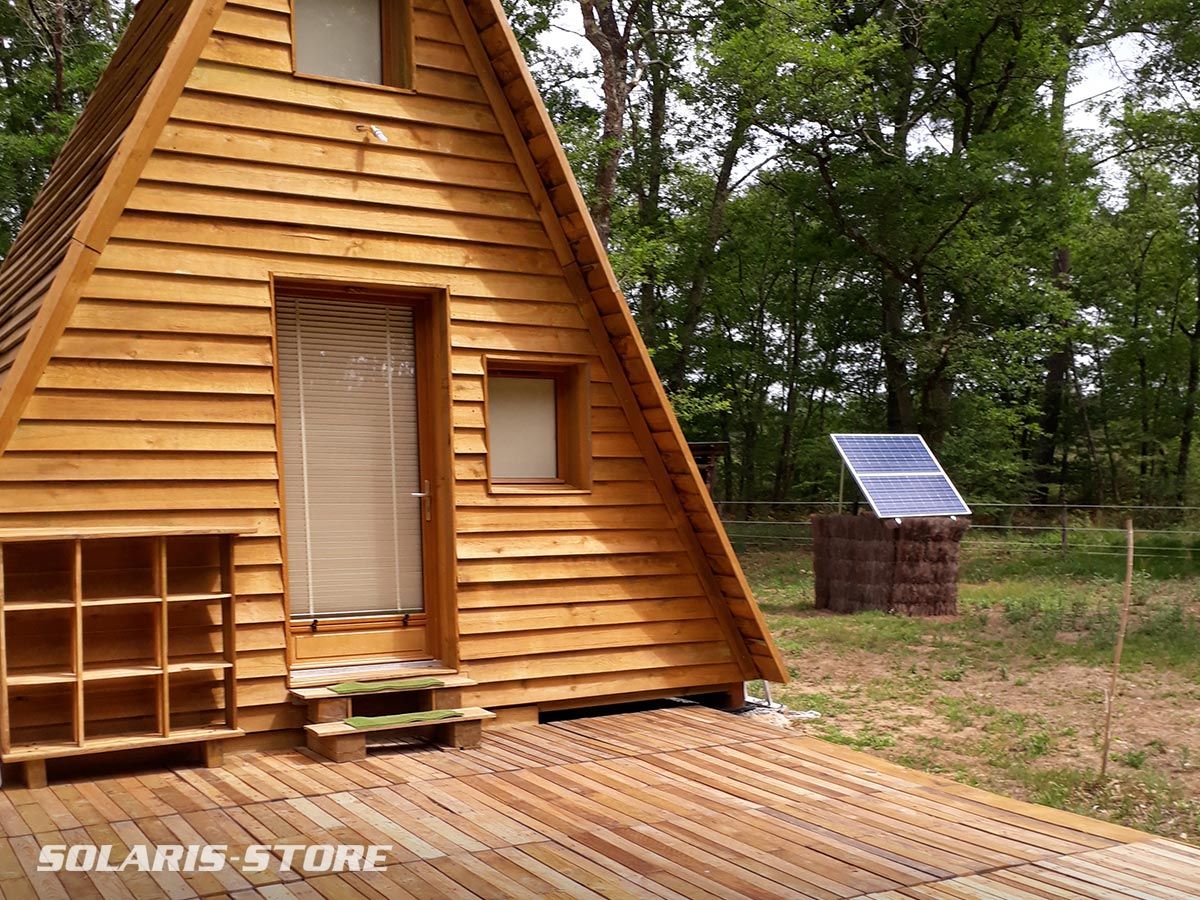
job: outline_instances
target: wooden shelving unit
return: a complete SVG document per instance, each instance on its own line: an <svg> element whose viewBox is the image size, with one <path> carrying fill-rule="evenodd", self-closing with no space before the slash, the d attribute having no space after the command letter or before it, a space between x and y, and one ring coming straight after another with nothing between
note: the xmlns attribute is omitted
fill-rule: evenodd
<svg viewBox="0 0 1200 900"><path fill-rule="evenodd" d="M44 759L157 745L216 741L241 734L237 720L236 592L232 556L233 539L242 529L136 529L59 532L43 529L0 532L0 761L23 763L30 784L44 780ZM216 707L205 697L220 697Z"/></svg>

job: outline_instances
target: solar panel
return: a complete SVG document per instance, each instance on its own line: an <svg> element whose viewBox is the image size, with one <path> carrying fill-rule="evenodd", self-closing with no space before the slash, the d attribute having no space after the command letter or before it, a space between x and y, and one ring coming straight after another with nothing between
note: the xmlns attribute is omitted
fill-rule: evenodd
<svg viewBox="0 0 1200 900"><path fill-rule="evenodd" d="M860 435L832 434L831 438L844 462L877 516L881 518L898 518L928 516L970 515L970 510L920 435Z"/></svg>

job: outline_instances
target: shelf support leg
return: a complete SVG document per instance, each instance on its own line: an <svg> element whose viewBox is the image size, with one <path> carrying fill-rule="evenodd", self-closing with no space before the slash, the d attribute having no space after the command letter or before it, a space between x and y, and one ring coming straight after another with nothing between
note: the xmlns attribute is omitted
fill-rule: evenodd
<svg viewBox="0 0 1200 900"><path fill-rule="evenodd" d="M35 760L29 760L21 763L22 777L26 787L31 789L46 787L48 783L46 768L46 762L43 758Z"/></svg>
<svg viewBox="0 0 1200 900"><path fill-rule="evenodd" d="M83 640L83 545L81 540L76 539L73 544L73 559L71 583L72 599L74 603L71 638L72 664L75 677L73 692L73 718L74 738L79 747L83 745L86 737L85 722L84 655ZM44 764L42 774L42 783L45 784Z"/></svg>
<svg viewBox="0 0 1200 900"><path fill-rule="evenodd" d="M5 626L5 615L4 607L5 599L3 567L4 563L4 546L0 543L0 752L7 753L11 747L9 701L9 694L7 684L7 648Z"/></svg>
<svg viewBox="0 0 1200 900"><path fill-rule="evenodd" d="M158 537L155 541L154 577L156 590L161 600L154 617L156 660L160 673L156 681L157 719L157 731L165 737L170 735L169 641L168 598L169 594L167 558L168 547L166 537Z"/></svg>
<svg viewBox="0 0 1200 900"><path fill-rule="evenodd" d="M224 694L226 727L233 729L237 727L238 719L238 699L237 695L238 679L237 656L237 604L236 569L234 559L234 549L235 537L231 535L223 535L220 543L222 592L229 595L223 600L222 621L222 648L224 659L228 664L224 674L225 686Z"/></svg>
<svg viewBox="0 0 1200 900"><path fill-rule="evenodd" d="M201 744L202 764L207 768L219 768L223 766L223 741L206 741Z"/></svg>

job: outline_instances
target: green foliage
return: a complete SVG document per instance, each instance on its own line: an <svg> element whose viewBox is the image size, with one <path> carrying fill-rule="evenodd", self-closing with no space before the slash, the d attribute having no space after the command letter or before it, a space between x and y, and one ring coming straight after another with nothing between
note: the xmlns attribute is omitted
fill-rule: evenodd
<svg viewBox="0 0 1200 900"><path fill-rule="evenodd" d="M121 0L82 3L77 0L16 0L0 3L0 258L7 252L25 215L86 100L102 72L132 11L132 3ZM57 8L63 7L62 30L55 29ZM53 48L57 42L61 47L61 63L57 62Z"/></svg>
<svg viewBox="0 0 1200 900"><path fill-rule="evenodd" d="M1114 759L1119 762L1133 769L1142 769L1145 765L1148 755L1147 751L1143 750L1131 750L1124 753L1114 754Z"/></svg>
<svg viewBox="0 0 1200 900"><path fill-rule="evenodd" d="M680 0L650 0L645 18L671 36L632 94L611 241L613 263L692 437L729 440L732 460L718 487L725 500L828 499L837 490L837 465L824 436L832 430L919 430L937 445L948 469L973 499L1172 502L1196 487L1181 440L1195 424L1185 413L1199 392L1187 380L1195 306L1195 168L1186 170L1188 136L1200 130L1169 96L1168 81L1193 77L1200 41L1194 40L1193 0L1136 0L1085 6L1065 0L953 0L936 4L845 5L803 0L763 3L729 0L707 8ZM1071 128L1065 93L1090 58L1131 31L1146 35L1138 81L1107 97L1106 130L1084 134ZM596 113L582 129L578 110L597 107L597 76L584 74L570 87L548 77L542 83L576 99L558 109L586 190L600 154ZM1047 382L1048 359L1065 347L1071 363L1056 393ZM726 198L722 167L731 148L736 152ZM1054 268L1056 254L1073 262L1070 278ZM742 145L729 137L749 122ZM1038 445L1049 444L1049 458L1038 463Z"/></svg>
<svg viewBox="0 0 1200 900"><path fill-rule="evenodd" d="M823 730L821 737L829 742L847 746L857 750L880 750L894 746L896 740L890 735L881 733L871 728L865 728L854 734L848 734L844 732L836 725L829 725Z"/></svg>
<svg viewBox="0 0 1200 900"><path fill-rule="evenodd" d="M732 402L726 398L698 394L688 389L682 390L671 395L672 406L676 415L681 423L686 424L705 416L728 413Z"/></svg>

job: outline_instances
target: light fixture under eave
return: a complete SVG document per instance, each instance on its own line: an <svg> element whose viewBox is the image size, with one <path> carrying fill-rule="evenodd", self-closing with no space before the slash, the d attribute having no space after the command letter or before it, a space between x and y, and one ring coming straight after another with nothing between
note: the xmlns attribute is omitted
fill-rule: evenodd
<svg viewBox="0 0 1200 900"><path fill-rule="evenodd" d="M377 126L372 124L360 124L356 126L356 130L360 132L367 132L378 141L382 143L389 143L389 140L385 133Z"/></svg>

